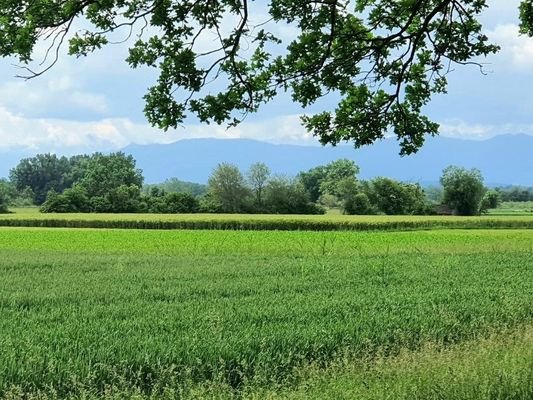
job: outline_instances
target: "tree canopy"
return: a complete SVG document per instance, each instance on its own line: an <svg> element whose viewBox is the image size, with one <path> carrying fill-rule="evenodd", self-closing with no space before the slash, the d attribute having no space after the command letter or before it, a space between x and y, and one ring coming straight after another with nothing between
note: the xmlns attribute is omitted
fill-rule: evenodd
<svg viewBox="0 0 533 400"><path fill-rule="evenodd" d="M33 192L35 202L40 205L45 201L48 191L52 190L60 192L71 186L72 182L70 172L76 168L81 159L74 157L70 159L63 157L59 157L54 154L39 154L34 157L22 159L17 166L10 171L10 179L18 191L28 188Z"/></svg>
<svg viewBox="0 0 533 400"><path fill-rule="evenodd" d="M237 213L243 211L245 202L249 191L244 176L236 166L228 163L221 163L215 168L210 177L208 183L208 192L214 199L218 200L221 210L228 213Z"/></svg>
<svg viewBox="0 0 533 400"><path fill-rule="evenodd" d="M443 202L451 208L457 215L475 215L479 214L482 200L486 190L483 183L484 181L480 171L476 169L467 170L467 169L455 166L449 166L444 170L440 181L443 188Z"/></svg>
<svg viewBox="0 0 533 400"><path fill-rule="evenodd" d="M130 48L127 61L131 67L149 66L159 70L159 78L145 96L145 113L150 123L162 129L175 128L192 115L204 122L234 125L282 92L289 92L293 100L305 108L315 104L320 111L302 116L303 125L325 145L351 140L356 146L367 145L393 131L399 141L402 155L414 152L423 144L425 136L437 134L438 125L424 115L423 108L434 94L446 92L448 74L455 64L475 64L480 57L497 51L498 47L488 42L478 18L488 0L273 0L267 3L244 0L39 0L28 1L0 0L0 56L17 56L30 78L40 75L53 65L59 56L58 48L67 43L70 55L84 56L112 42L118 33L123 32L126 38L138 37ZM521 32L533 36L533 6L531 0L524 0L520 6ZM48 49L46 60L32 63L37 44L43 42ZM334 110L327 109L320 101L327 96L338 102ZM294 35L279 35L280 31L288 26ZM75 30L76 21L83 21L84 30ZM38 64L42 70L32 69Z"/></svg>

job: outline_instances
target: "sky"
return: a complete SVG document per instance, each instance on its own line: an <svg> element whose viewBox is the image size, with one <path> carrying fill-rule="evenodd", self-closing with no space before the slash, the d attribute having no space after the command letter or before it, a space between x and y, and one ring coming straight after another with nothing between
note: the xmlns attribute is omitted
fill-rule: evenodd
<svg viewBox="0 0 533 400"><path fill-rule="evenodd" d="M207 137L228 138L249 138L278 143L317 144L317 140L307 133L300 125L299 116L302 110L285 95L266 106L257 114L249 116L245 122L236 128L228 130L223 126L188 123L183 127L165 133L149 126L144 117L142 97L157 75L151 70L132 70L124 61L127 55L127 45L112 45L85 58L62 56L54 68L42 76L28 81L14 77L21 72L10 59L0 59L0 154L17 148L35 152L56 152L66 154L79 152L108 151L120 149L130 144L168 143L182 139ZM483 60L485 76L474 66L458 66L449 77L448 94L436 96L426 110L426 114L441 125L440 135L469 139L483 139L502 134L533 134L533 39L518 35L518 0L489 0L489 8L482 17L486 33L492 41L502 47L501 52ZM284 32L288 37L294 32Z"/></svg>

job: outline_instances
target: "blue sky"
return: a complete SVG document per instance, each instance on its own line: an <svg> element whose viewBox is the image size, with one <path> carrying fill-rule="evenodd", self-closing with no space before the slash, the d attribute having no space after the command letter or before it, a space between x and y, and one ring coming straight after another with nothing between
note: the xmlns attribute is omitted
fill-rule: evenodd
<svg viewBox="0 0 533 400"><path fill-rule="evenodd" d="M23 148L33 151L53 151L65 153L116 150L129 144L164 143L192 137L251 138L279 143L316 144L315 140L300 127L298 116L302 111L285 96L263 108L259 114L250 116L244 124L229 131L224 127L190 124L175 131L164 133L150 127L144 119L142 96L155 79L154 72L147 70L131 70L124 61L127 54L127 46L115 44L85 58L62 57L57 65L45 75L27 82L14 77L19 71L13 65L14 60L0 59L0 152ZM450 75L448 94L437 97L427 108L427 114L441 125L441 135L473 139L481 139L500 134L517 133L533 134L533 62L533 39L518 36L517 13L518 0L489 0L490 7L482 18L487 33L492 41L502 46L502 52L483 61L487 75L482 75L476 67L456 67L456 71Z"/></svg>

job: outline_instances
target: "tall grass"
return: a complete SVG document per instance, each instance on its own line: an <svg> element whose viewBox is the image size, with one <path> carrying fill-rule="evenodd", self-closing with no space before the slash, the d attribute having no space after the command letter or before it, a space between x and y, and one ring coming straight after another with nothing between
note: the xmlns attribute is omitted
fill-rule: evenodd
<svg viewBox="0 0 533 400"><path fill-rule="evenodd" d="M0 236L0 396L55 398L105 397L172 398L223 396L257 396L301 392L307 370L328 371L341 361L374 363L401 357L406 351L418 353L430 348L445 350L469 342L479 342L500 332L518 331L532 324L533 314L533 231L438 231L399 233L307 232L135 231L2 228ZM523 378L527 366L518 358L511 362L513 374ZM454 382L454 374L445 375L443 367L440 383ZM380 368L370 375L378 386ZM516 381L520 390L528 389L522 381ZM488 387L486 381L480 381L481 389Z"/></svg>
<svg viewBox="0 0 533 400"><path fill-rule="evenodd" d="M280 215L245 215L189 214L167 215L141 214L41 214L22 209L13 214L0 216L0 226L9 227L39 227L145 229L168 230L182 229L197 230L283 230L336 231L357 231L380 230L394 231L403 230L453 229L533 229L533 216L493 216L471 217L429 216L352 216L334 215L312 216Z"/></svg>

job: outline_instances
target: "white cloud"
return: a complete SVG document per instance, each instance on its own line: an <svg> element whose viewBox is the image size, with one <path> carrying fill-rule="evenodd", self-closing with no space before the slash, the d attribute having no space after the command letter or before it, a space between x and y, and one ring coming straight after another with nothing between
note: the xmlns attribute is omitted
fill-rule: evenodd
<svg viewBox="0 0 533 400"><path fill-rule="evenodd" d="M70 100L74 105L83 108L81 109L89 110L101 114L106 114L109 112L109 108L106 97L104 95L96 94L80 91L74 91L67 94L67 101Z"/></svg>
<svg viewBox="0 0 533 400"><path fill-rule="evenodd" d="M507 65L514 69L526 72L533 68L533 38L524 35L520 35L518 25L514 24L497 25L493 31L487 31L487 35L491 41L501 46L501 52L496 56L499 60L498 64L503 65Z"/></svg>
<svg viewBox="0 0 533 400"><path fill-rule="evenodd" d="M295 115L278 117L259 122L246 122L235 128L230 129L220 126L198 125L191 125L165 133L149 126L148 124L137 124L128 119L118 118L87 122L68 120L41 118L26 118L0 107L0 150L8 150L12 148L24 148L36 151L58 151L62 152L77 151L100 151L120 149L130 144L170 143L181 139L214 137L219 138L244 138L264 140L276 143L317 143L299 124L299 117Z"/></svg>
<svg viewBox="0 0 533 400"><path fill-rule="evenodd" d="M476 123L471 123L460 120L450 120L440 123L439 133L443 136L458 138L477 140L484 140L498 135L507 134L524 134L533 135L533 123L529 124L508 123L504 124L493 124L495 125Z"/></svg>
<svg viewBox="0 0 533 400"><path fill-rule="evenodd" d="M53 78L48 81L48 89L53 92L62 92L70 90L74 88L75 84L73 80L70 76L60 76L62 77Z"/></svg>
<svg viewBox="0 0 533 400"><path fill-rule="evenodd" d="M10 81L0 84L0 106L25 114L36 115L63 109L70 110L77 108L81 111L96 113L102 115L108 114L109 109L108 101L105 96L101 94L92 93L81 88L74 84L69 76L59 79L52 79L48 81Z"/></svg>

